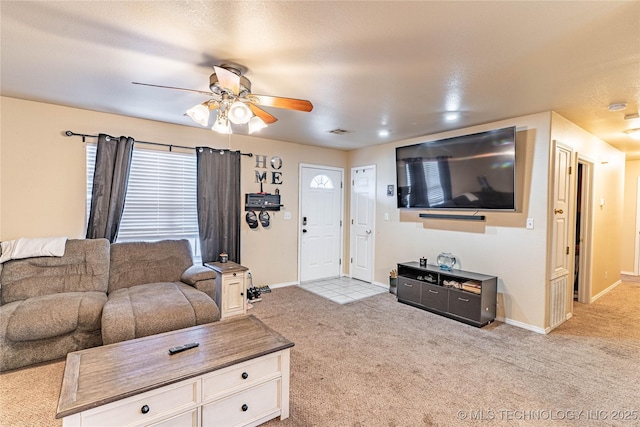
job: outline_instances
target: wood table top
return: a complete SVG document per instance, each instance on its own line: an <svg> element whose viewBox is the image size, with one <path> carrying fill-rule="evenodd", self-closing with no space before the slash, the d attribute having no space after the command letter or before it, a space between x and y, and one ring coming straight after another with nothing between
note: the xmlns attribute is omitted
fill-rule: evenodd
<svg viewBox="0 0 640 427"><path fill-rule="evenodd" d="M252 315L235 317L212 323L69 353L67 359L57 410L56 418L60 418L79 412L233 365L268 354L293 347L293 343L268 327ZM198 341L199 346L173 355L169 355L168 348Z"/></svg>
<svg viewBox="0 0 640 427"><path fill-rule="evenodd" d="M224 263L218 262L210 262L203 264L206 266L214 270L219 273L223 274L229 272L234 272L245 271L249 269L246 267L231 261L228 261Z"/></svg>

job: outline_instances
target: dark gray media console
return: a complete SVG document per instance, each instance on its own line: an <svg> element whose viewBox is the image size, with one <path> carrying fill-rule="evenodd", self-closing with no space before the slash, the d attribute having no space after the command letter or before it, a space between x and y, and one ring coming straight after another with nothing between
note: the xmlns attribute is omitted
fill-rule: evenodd
<svg viewBox="0 0 640 427"><path fill-rule="evenodd" d="M421 268L418 262L398 263L398 274L397 297L398 301L407 304L461 321L477 327L482 327L494 321L496 314L497 288L497 277L454 269L450 271L443 270L436 266L429 265Z"/></svg>

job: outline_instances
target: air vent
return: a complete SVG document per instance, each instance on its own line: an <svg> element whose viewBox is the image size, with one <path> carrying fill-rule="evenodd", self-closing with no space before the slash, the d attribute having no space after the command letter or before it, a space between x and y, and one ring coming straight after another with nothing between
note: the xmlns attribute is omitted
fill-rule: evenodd
<svg viewBox="0 0 640 427"><path fill-rule="evenodd" d="M340 135L351 132L345 129L337 128L329 131L328 132L333 134Z"/></svg>

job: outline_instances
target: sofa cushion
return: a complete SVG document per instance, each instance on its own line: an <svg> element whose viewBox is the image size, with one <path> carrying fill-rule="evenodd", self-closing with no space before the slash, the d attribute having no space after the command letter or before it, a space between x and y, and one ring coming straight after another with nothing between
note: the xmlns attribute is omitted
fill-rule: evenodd
<svg viewBox="0 0 640 427"><path fill-rule="evenodd" d="M2 304L50 294L87 291L107 291L109 268L109 242L105 239L83 239L79 240L67 240L64 256L60 257L38 257L13 260L5 262L0 270L1 296Z"/></svg>
<svg viewBox="0 0 640 427"><path fill-rule="evenodd" d="M92 331L99 330L101 326L101 319L102 309L107 300L105 292L71 292L43 296L31 298L24 301L18 301L10 304L18 306L13 309L7 324L6 338L15 342L37 340L60 336L77 330Z"/></svg>
<svg viewBox="0 0 640 427"><path fill-rule="evenodd" d="M109 283L108 292L143 284L159 282L179 282L184 271L193 264L189 240L183 239L181 240L168 240L156 242L135 242L115 243L111 245Z"/></svg>
<svg viewBox="0 0 640 427"><path fill-rule="evenodd" d="M181 282L160 282L144 284L120 289L111 292L103 310L102 331L103 343L108 344L189 327L219 320L220 314L218 307L210 297L194 288Z"/></svg>

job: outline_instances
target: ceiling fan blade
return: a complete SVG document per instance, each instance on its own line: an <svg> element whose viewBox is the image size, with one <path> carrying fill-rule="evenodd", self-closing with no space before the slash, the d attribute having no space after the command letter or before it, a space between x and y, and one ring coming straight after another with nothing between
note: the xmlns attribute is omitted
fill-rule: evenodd
<svg viewBox="0 0 640 427"><path fill-rule="evenodd" d="M175 87L159 85L150 84L137 82L132 82L132 84L147 86L161 88L191 92L200 94L214 97L218 97L219 96L214 93L209 91L202 91L198 90Z"/></svg>
<svg viewBox="0 0 640 427"><path fill-rule="evenodd" d="M239 95L240 81L240 76L222 67L214 66L214 68L220 87L226 89L231 90L235 95Z"/></svg>
<svg viewBox="0 0 640 427"><path fill-rule="evenodd" d="M264 121L267 125L277 122L277 118L250 102L248 103L246 103L246 104L254 114Z"/></svg>
<svg viewBox="0 0 640 427"><path fill-rule="evenodd" d="M273 107L309 112L314 108L310 101L306 100L290 98L276 97L273 96L252 94L247 97L252 101L261 106Z"/></svg>

